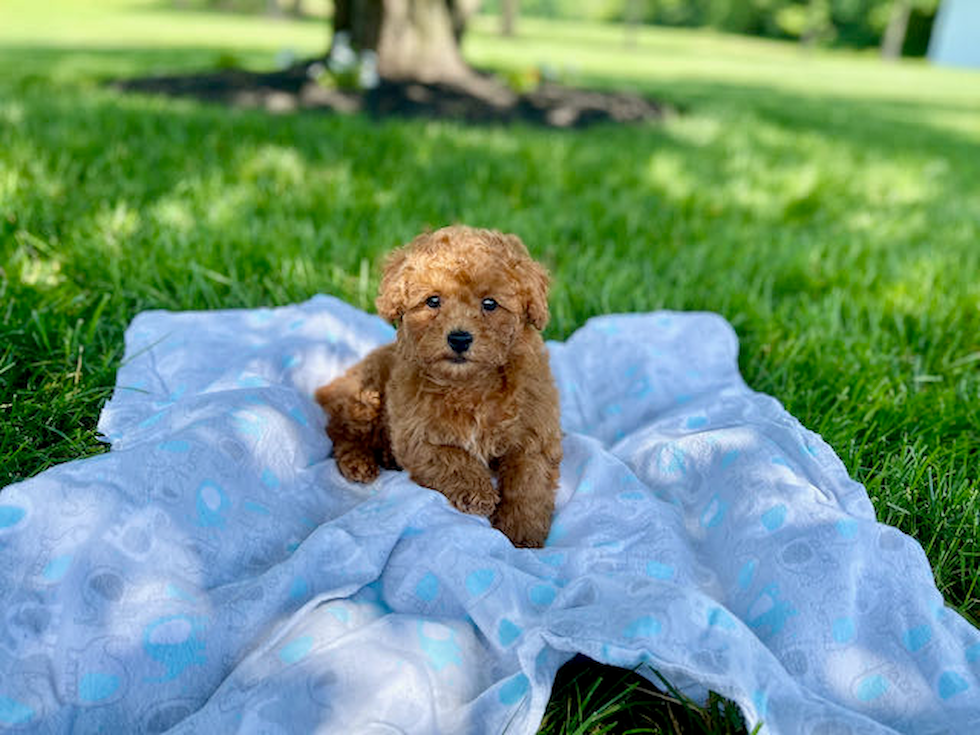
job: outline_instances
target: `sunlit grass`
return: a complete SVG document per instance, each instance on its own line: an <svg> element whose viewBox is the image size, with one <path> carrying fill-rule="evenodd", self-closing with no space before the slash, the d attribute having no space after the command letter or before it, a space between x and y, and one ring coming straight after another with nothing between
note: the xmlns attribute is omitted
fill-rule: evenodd
<svg viewBox="0 0 980 735"><path fill-rule="evenodd" d="M862 101L906 100L920 108L915 115L929 115L922 102L962 104L964 110L980 111L980 97L976 92L976 73L931 67L924 59L906 60L898 65L883 64L873 51L805 49L795 43L722 34L710 31L645 27L632 37L635 42L629 46L622 26L522 18L517 37L507 39L496 36L497 19L478 18L465 41L467 54L475 63L493 66L549 66L557 70L593 78L607 78L623 84L647 86L689 84L698 82L748 84L761 88L792 91L817 99L842 97Z"/></svg>
<svg viewBox="0 0 980 735"><path fill-rule="evenodd" d="M277 51L287 48L312 55L323 50L329 36L328 25L318 18L302 21L249 16L217 11L193 10L176 12L172 0L46 0L40 3L30 0L5 0L0 7L1 36L7 43L42 48L71 48L82 51L89 49L207 48L249 51Z"/></svg>
<svg viewBox="0 0 980 735"><path fill-rule="evenodd" d="M546 336L561 340L594 314L662 308L716 310L736 325L741 341L741 368L750 386L774 395L807 426L823 435L870 494L880 518L920 540L948 602L976 620L980 615L980 488L980 146L980 74L931 68L922 61L886 66L868 54L800 51L795 45L679 30L643 29L635 48L624 47L621 27L522 21L518 40L496 38L491 21L479 21L467 39L466 52L476 64L515 68L546 63L577 81L638 89L669 102L680 112L659 125L555 133L531 128L237 111L191 101L121 95L104 84L111 77L213 67L229 51L245 65L270 68L282 47L313 55L326 45L324 24L175 11L165 1L109 0L43 3L8 0L0 5L0 486L100 449L93 426L114 381L126 325L141 308L212 308L287 303L328 291L370 310L382 253L426 227L459 220L516 231L553 270L552 320ZM602 714L634 712L634 699L615 700L615 709L598 705L575 722L605 725ZM587 682L556 704L593 696Z"/></svg>

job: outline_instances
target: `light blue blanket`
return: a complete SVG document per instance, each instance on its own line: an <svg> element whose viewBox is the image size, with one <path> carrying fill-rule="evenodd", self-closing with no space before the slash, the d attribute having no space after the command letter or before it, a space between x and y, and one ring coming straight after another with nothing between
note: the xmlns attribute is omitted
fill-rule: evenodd
<svg viewBox="0 0 980 735"><path fill-rule="evenodd" d="M944 604L919 544L896 530L877 523L867 496L824 442L793 419L774 399L747 389L737 370L737 339L725 320L710 314L659 313L595 318L565 343L549 345L562 397L565 458L553 531L544 550L516 549L484 520L452 510L442 496L389 471L370 487L347 483L336 470L312 391L393 333L384 323L331 298L319 297L299 305L268 310L140 314L127 332L125 360L99 426L113 444L108 454L54 468L0 493L0 727L46 733L370 733L533 733L541 720L557 669L576 653L652 675L652 667L696 699L710 688L738 702L750 727L786 735L980 733L980 633Z"/></svg>

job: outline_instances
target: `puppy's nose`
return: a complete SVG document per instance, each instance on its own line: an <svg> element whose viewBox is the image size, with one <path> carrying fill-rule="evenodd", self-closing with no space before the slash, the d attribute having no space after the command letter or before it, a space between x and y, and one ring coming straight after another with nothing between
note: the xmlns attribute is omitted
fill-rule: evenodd
<svg viewBox="0 0 980 735"><path fill-rule="evenodd" d="M447 341L454 352L461 354L468 350L473 341L473 337L471 333L465 331L457 330L448 334Z"/></svg>

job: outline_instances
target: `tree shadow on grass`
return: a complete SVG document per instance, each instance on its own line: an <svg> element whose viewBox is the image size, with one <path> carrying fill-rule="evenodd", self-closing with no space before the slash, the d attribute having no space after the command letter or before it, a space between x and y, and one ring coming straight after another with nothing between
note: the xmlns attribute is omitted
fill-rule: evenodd
<svg viewBox="0 0 980 735"><path fill-rule="evenodd" d="M117 80L113 85L120 90L175 96L185 96L238 107L266 109L271 112L322 111L341 113L366 112L375 117L395 116L443 119L473 123L520 123L559 128L581 128L604 122L631 123L660 119L664 113L663 106L634 93L587 90L554 83L544 83L529 91L517 93L494 81L491 74L479 75L483 80L479 86L382 79L375 87L365 90L326 86L319 81L324 75L322 59L312 59L280 71L258 72L230 69L175 75L165 75ZM478 91L492 85L498 91L492 95Z"/></svg>

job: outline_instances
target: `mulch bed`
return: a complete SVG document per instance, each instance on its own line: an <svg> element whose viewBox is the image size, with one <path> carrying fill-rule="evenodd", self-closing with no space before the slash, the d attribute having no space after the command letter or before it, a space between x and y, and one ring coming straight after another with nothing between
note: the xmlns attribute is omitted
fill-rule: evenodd
<svg viewBox="0 0 980 735"><path fill-rule="evenodd" d="M364 91L328 88L311 79L310 67L319 61L311 60L280 71L262 73L231 69L188 74L117 80L113 84L116 88L128 91L175 96L189 96L208 101L246 108L257 108L280 113L305 110L345 113L364 112L379 117L388 115L451 119L477 123L522 122L554 128L580 128L603 122L630 123L661 119L667 110L662 104L636 94L587 90L546 81L530 92L516 94L500 85L495 93L486 94L494 85L489 76L482 74L480 84L473 88L453 84L382 80L376 88Z"/></svg>

